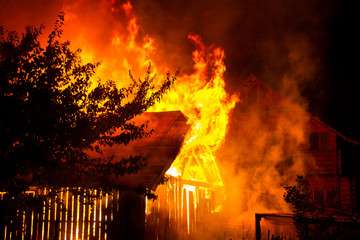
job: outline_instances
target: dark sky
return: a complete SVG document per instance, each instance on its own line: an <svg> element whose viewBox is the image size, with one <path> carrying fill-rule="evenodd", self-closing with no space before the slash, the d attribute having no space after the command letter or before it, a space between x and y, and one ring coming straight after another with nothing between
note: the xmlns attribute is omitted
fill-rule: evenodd
<svg viewBox="0 0 360 240"><path fill-rule="evenodd" d="M358 66L359 20L354 1L328 0L229 0L219 1L211 0L153 1L131 0L141 26L140 32L149 34L157 40L159 55L166 56L163 60L181 66L183 73L191 70L191 51L195 48L187 39L187 35L191 32L199 35L207 46L212 44L224 48L226 57L225 61L227 69L226 76L227 88L230 93L236 91L238 84L251 73L256 75L276 89L281 89L281 79L285 76L290 76L297 80L300 90L309 103L309 111L337 130L350 138L360 141L360 118L358 114L359 102L358 85ZM12 29L27 24L52 24L64 3L74 1L60 0L54 1L0 0L0 24ZM93 11L95 17L99 5L97 0L78 1L86 6L82 11ZM123 1L113 1L118 4Z"/></svg>
<svg viewBox="0 0 360 240"><path fill-rule="evenodd" d="M334 15L329 21L327 26L330 33L330 41L326 50L325 67L325 74L322 80L322 86L328 97L324 100L320 99L318 107L316 102L314 102L314 109L322 115L325 120L349 137L354 139L360 142L360 116L359 112L360 106L359 89L360 91L359 62L359 45L360 41L358 32L359 27L359 15L356 10L354 2L350 1L341 1ZM315 91L310 96L315 95L314 99L317 100ZM324 106L324 112L318 109Z"/></svg>

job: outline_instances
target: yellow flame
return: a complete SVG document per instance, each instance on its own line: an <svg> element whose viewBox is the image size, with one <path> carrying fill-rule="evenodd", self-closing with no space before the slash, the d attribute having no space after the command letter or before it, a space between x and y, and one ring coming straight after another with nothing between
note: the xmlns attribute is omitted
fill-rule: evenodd
<svg viewBox="0 0 360 240"><path fill-rule="evenodd" d="M176 176L180 176L184 179L209 183L213 185L223 185L219 171L216 164L214 153L221 145L225 137L230 113L234 107L237 100L236 96L229 96L225 89L225 84L223 75L226 69L223 61L224 57L224 52L221 48L207 47L202 43L200 37L195 35L189 35L189 39L193 41L197 48L193 53L194 68L194 72L189 75L185 74L179 77L174 87L164 98L164 99L150 111L180 110L188 117L191 128L185 137L185 141L180 153L170 168L167 172L168 175Z"/></svg>
<svg viewBox="0 0 360 240"><path fill-rule="evenodd" d="M155 51L155 40L147 35L140 37L139 32L140 27L132 6L129 2L118 5L115 0L110 2L104 3L105 9L100 9L96 18L104 24L112 24L109 28L102 26L97 27L91 24L86 24L87 18L93 21L94 15L89 16L79 10L78 4L73 4L65 7L66 13L66 21L64 27L64 39L70 39L72 48L82 48L81 56L84 62L102 62L96 72L97 77L104 80L112 79L117 80L117 84L121 87L127 86L129 82L129 69L133 72L135 77L145 73ZM108 21L111 14L117 14L126 18L118 21ZM152 72L157 73L156 67L152 67Z"/></svg>

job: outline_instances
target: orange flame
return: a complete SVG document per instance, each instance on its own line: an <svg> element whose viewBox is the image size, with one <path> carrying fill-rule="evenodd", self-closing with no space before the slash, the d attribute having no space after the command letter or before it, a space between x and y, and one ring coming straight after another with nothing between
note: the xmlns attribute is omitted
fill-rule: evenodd
<svg viewBox="0 0 360 240"><path fill-rule="evenodd" d="M112 79L114 80L121 79L117 82L121 88L129 83L129 70L131 70L136 77L141 73L145 73L150 62L151 62L155 52L155 40L148 35L140 36L139 31L140 27L137 22L137 18L129 1L119 5L116 1L103 1L98 13L95 13L100 16L94 16L93 13L82 12L79 8L78 3L65 7L66 21L64 32L65 39L70 39L71 43L74 48L80 48L83 50L81 54L84 62L92 62L101 61L101 65L97 70L97 76L103 80ZM158 70L152 66L152 70L155 74ZM85 23L88 22L93 22L94 17L98 23ZM109 26L108 28L103 26Z"/></svg>
<svg viewBox="0 0 360 240"><path fill-rule="evenodd" d="M225 55L223 50L212 46L208 47L204 46L199 36L190 34L189 39L193 41L197 48L193 53L194 71L191 75L184 75L180 77L173 88L160 103L155 106L151 111L181 110L188 118L192 126L185 138L185 142L180 153L166 174L176 176L180 176L184 179L208 183L222 187L223 183L216 164L214 153L221 145L225 136L229 118L229 113L234 107L237 100L236 96L229 96L225 90L225 84L223 76L226 69L223 60Z"/></svg>

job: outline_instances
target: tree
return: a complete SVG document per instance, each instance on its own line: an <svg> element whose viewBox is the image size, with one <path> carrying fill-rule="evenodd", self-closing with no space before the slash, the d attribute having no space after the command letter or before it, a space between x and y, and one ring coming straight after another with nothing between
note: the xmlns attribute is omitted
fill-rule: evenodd
<svg viewBox="0 0 360 240"><path fill-rule="evenodd" d="M328 208L333 204L328 204L332 202L331 197L326 202L313 202L309 189L309 182L302 176L297 176L296 182L296 186L285 186L284 200L292 206L294 213L293 218L293 222L296 228L297 235L300 240L321 239L326 239L330 240L339 239L360 239L360 222L355 217L345 213L337 211L332 208ZM334 193L332 197L334 197L338 194Z"/></svg>
<svg viewBox="0 0 360 240"><path fill-rule="evenodd" d="M20 38L16 32L7 32L4 27L0 27L0 109L2 117L0 119L0 190L15 198L20 197L28 187L35 184L40 187L51 187L55 188L76 186L91 187L109 187L110 181L108 176L112 174L116 176L135 173L146 166L146 160L141 156L134 156L117 163L111 162L111 157L105 156L95 159L91 158L88 153L94 151L101 153L101 147L116 144L126 144L136 139L150 136L152 132L146 129L146 124L138 125L131 121L135 116L140 115L161 98L174 82L177 74L173 75L168 74L159 88L155 89L153 82L154 78L149 69L144 80L137 80L129 73L132 82L128 87L118 88L114 81L98 82L92 87L92 80L99 63L82 63L80 55L81 50L71 51L69 41L60 41L65 14L60 14L44 48L38 40L45 26L36 27L28 26ZM115 131L121 129L120 134Z"/></svg>

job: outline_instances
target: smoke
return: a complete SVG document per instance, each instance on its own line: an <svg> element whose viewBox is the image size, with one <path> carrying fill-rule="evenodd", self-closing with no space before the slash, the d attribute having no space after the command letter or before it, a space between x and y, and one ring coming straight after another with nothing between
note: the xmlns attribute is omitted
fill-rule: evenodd
<svg viewBox="0 0 360 240"><path fill-rule="evenodd" d="M32 1L23 0L15 1L11 1L1 0L0 2L1 6L0 11L0 25L4 25L7 30L16 31L20 33L24 31L24 28L28 25L32 25L39 26L40 24L44 24L51 29L51 27L55 21L56 17L62 9L62 5L63 5L61 1L40 1L42 0Z"/></svg>
<svg viewBox="0 0 360 240"><path fill-rule="evenodd" d="M324 57L327 44L328 33L325 24L335 7L334 1L329 2L297 1L287 1L283 0L269 1L260 0L254 1L219 1L212 0L208 1L134 1L134 7L138 14L140 24L147 33L156 38L160 49L167 52L167 56L178 62L187 69L192 65L188 54L190 50L187 43L186 37L189 32L194 32L201 36L206 45L215 44L225 49L226 57L225 63L228 71L228 84L235 92L239 77L243 76L247 77L251 72L279 88L280 84L276 82L289 67L288 57L289 51L292 51L289 41L308 40L309 47L313 49L314 66L319 66L317 61ZM186 59L187 64L177 59ZM322 69L317 69L317 74L321 74ZM294 42L292 47L306 47L304 46L297 46Z"/></svg>
<svg viewBox="0 0 360 240"><path fill-rule="evenodd" d="M251 109L248 113L234 113L231 119L233 120L230 125L228 134L224 144L217 156L220 161L220 168L224 179L224 183L228 191L227 199L228 197L227 207L231 218L237 218L236 223L252 218L254 213L273 212L290 212L288 205L283 201L284 186L293 184L295 176L304 174L304 162L312 160L301 152L301 147L305 142L306 138L305 129L307 119L307 115L302 107L295 103L287 102L283 102L280 107L279 111L272 115L264 115L255 108Z"/></svg>
<svg viewBox="0 0 360 240"><path fill-rule="evenodd" d="M184 74L192 71L192 58L191 53L194 47L187 37L189 33L195 33L203 39L205 45L214 44L223 48L226 55L225 63L227 70L226 74L228 89L235 92L241 78L253 73L279 90L281 76L291 68L289 61L289 53L296 49L300 51L312 49L309 65L314 67L313 81L320 81L319 77L324 72L321 68L328 41L329 32L326 25L337 6L336 1L289 1L283 0L267 1L263 0L223 1L146 1L133 0L131 4L135 13L140 27L137 40L141 42L144 35L148 35L155 39L156 49L156 56L152 59L155 66L166 62L170 69L176 69L180 66ZM66 0L46 1L39 0L33 1L9 1L1 0L0 24L5 25L8 29L20 31L27 25L33 25L46 24L48 31L52 27L57 15L61 11L65 11L67 20L64 38L70 40L75 48L83 48L85 53L97 55L92 59L105 61L114 32L121 32L121 28L126 27L128 17L121 9L125 1L113 0L70 1ZM86 47L90 44L97 47L98 51L94 54L92 49ZM306 46L300 44L306 40ZM309 83L319 85L322 83Z"/></svg>

